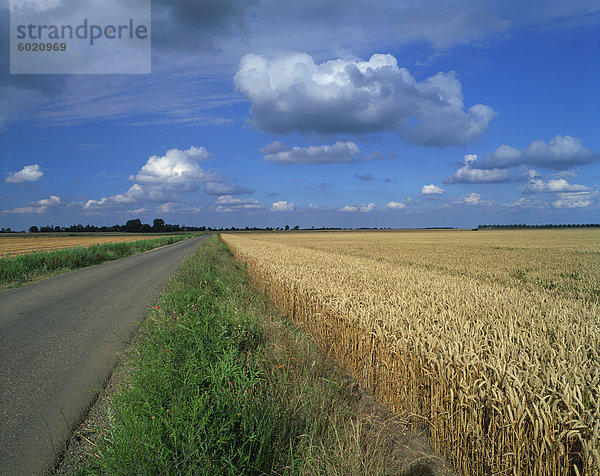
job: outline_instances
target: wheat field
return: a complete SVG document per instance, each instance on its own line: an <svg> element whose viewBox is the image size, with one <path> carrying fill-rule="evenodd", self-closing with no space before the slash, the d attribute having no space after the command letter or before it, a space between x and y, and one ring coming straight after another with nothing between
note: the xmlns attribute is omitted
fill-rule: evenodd
<svg viewBox="0 0 600 476"><path fill-rule="evenodd" d="M0 236L0 256L15 256L40 251L52 251L79 246L87 247L98 244L125 242L130 242L149 239L154 239L162 235L98 235L94 236L84 235L63 236L57 235L35 235L30 235Z"/></svg>
<svg viewBox="0 0 600 476"><path fill-rule="evenodd" d="M272 233L226 234L221 235L239 261L245 263L250 274L284 313L303 328L354 375L357 380L413 426L428 428L432 444L450 459L460 473L513 475L532 474L600 474L600 230L566 230Z"/></svg>

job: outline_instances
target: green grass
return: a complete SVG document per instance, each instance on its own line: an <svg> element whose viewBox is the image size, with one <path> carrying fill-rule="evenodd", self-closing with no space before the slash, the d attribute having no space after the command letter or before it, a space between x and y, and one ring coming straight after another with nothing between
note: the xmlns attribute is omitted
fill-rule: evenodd
<svg viewBox="0 0 600 476"><path fill-rule="evenodd" d="M86 247L81 246L53 251L41 251L13 257L0 257L0 290L16 286L72 270L89 266L129 256L183 240L189 238L194 235L177 235L129 242L99 244Z"/></svg>
<svg viewBox="0 0 600 476"><path fill-rule="evenodd" d="M282 319L271 309L263 295L257 292L220 238L214 236L172 276L167 289L150 312L120 371L128 376L111 397L107 425L96 429L96 438L87 458L78 468L78 474L183 474L208 475L315 474L416 474L422 469L424 453L407 455L391 451L384 434L389 428L368 417L360 416L351 408L357 387L347 384L340 370L322 354L302 331Z"/></svg>

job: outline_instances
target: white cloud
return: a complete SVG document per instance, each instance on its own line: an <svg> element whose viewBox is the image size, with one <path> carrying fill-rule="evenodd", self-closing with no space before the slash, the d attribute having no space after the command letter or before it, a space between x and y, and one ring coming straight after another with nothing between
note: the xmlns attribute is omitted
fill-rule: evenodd
<svg viewBox="0 0 600 476"><path fill-rule="evenodd" d="M19 171L14 173L10 173L5 180L6 183L13 183L34 182L39 181L44 175L37 163L32 165L26 165L23 169Z"/></svg>
<svg viewBox="0 0 600 476"><path fill-rule="evenodd" d="M571 193L560 193L557 200L552 203L553 207L558 208L567 208L571 209L576 208L585 208L590 207L593 203L593 194L589 192L575 192Z"/></svg>
<svg viewBox="0 0 600 476"><path fill-rule="evenodd" d="M4 213L18 214L42 214L52 208L57 206L61 204L61 200L59 196L52 195L47 199L42 199L38 201L30 203L30 206L22 207L18 207L14 209L9 211L5 211Z"/></svg>
<svg viewBox="0 0 600 476"><path fill-rule="evenodd" d="M442 181L446 184L459 183L495 183L508 182L513 180L513 176L511 172L508 168L502 168L484 169L478 168L477 155L475 154L468 154L464 156L464 165L457 170L454 175Z"/></svg>
<svg viewBox="0 0 600 476"><path fill-rule="evenodd" d="M442 181L447 184L458 183L496 183L507 182L513 180L513 176L510 170L497 168L491 169L481 169L473 168L469 165L465 165L457 170L454 175Z"/></svg>
<svg viewBox="0 0 600 476"><path fill-rule="evenodd" d="M421 194L426 195L437 195L442 194L446 191L445 190L433 184L429 184L431 185L424 185L421 190Z"/></svg>
<svg viewBox="0 0 600 476"><path fill-rule="evenodd" d="M285 212L294 211L295 207L295 203L292 201L293 202L283 201L279 201L272 203L272 206L270 210L273 212Z"/></svg>
<svg viewBox="0 0 600 476"><path fill-rule="evenodd" d="M349 205L346 205L338 210L341 212L356 212L358 211L358 207Z"/></svg>
<svg viewBox="0 0 600 476"><path fill-rule="evenodd" d="M587 191L588 187L576 184L569 184L566 180L561 178L562 179L550 179L547 183L540 179L534 179L522 189L524 193L539 193L548 192L552 193L561 192L574 192Z"/></svg>
<svg viewBox="0 0 600 476"><path fill-rule="evenodd" d="M263 209L264 205L259 202L255 199L242 199L234 197L230 195L224 195L218 197L216 204L218 205L214 211L221 212L232 212L246 210L259 209Z"/></svg>
<svg viewBox="0 0 600 476"><path fill-rule="evenodd" d="M186 214L192 214L200 212L203 208L200 206L187 206L183 204L175 202L167 202L156 207L155 211L158 213L173 214L173 213Z"/></svg>
<svg viewBox="0 0 600 476"><path fill-rule="evenodd" d="M471 193L463 197L463 199L464 203L474 205L479 204L481 200L481 195L477 193L471 192Z"/></svg>
<svg viewBox="0 0 600 476"><path fill-rule="evenodd" d="M369 203L365 205L361 205L360 208L359 208L361 212L368 212L372 211L375 207L375 204L373 203Z"/></svg>
<svg viewBox="0 0 600 476"><path fill-rule="evenodd" d="M259 152L266 155L276 154L279 152L286 152L291 149L280 141L274 141L274 142L267 144L263 147L259 149Z"/></svg>
<svg viewBox="0 0 600 476"><path fill-rule="evenodd" d="M386 206L387 209L394 210L400 210L405 208L406 206L404 203L400 202L393 201L389 201Z"/></svg>
<svg viewBox="0 0 600 476"><path fill-rule="evenodd" d="M183 184L200 181L207 181L212 178L209 174L198 166L198 162L207 159L211 156L204 147L195 147L193 146L186 150L180 150L176 148L168 150L164 156L159 156L155 155L151 156L135 177L130 177L130 179L142 184L147 183L172 184Z"/></svg>
<svg viewBox="0 0 600 476"><path fill-rule="evenodd" d="M600 161L600 153L588 149L583 146L581 139L565 135L566 136L557 135L547 143L540 140L532 142L526 149L519 149L506 145L499 146L494 152L487 155L478 163L478 167L487 169L504 168L519 165L537 166L559 170Z"/></svg>
<svg viewBox="0 0 600 476"><path fill-rule="evenodd" d="M287 150L280 150L284 146L279 141L268 145L263 149L274 150L276 144L279 151L267 154L263 159L265 161L272 161L281 164L308 163L318 164L321 163L328 163L351 162L360 151L359 147L354 142L337 142L332 145L311 146L304 148L297 146Z"/></svg>
<svg viewBox="0 0 600 476"><path fill-rule="evenodd" d="M546 206L539 200L535 197L522 197L512 203L506 203L501 206L508 208L520 209L523 208L542 208Z"/></svg>
<svg viewBox="0 0 600 476"><path fill-rule="evenodd" d="M395 130L408 142L425 145L442 146L465 144L478 140L497 113L488 106L477 104L465 111L461 85L453 73L440 73L421 82L414 79L407 69L398 67L396 58L388 54L375 54L367 61L333 60L317 65L307 53L292 53L270 60L258 54L250 54L243 57L234 80L236 90L249 98L252 104L250 110L253 124L261 129L277 133L288 133L292 131L323 133L364 133Z"/></svg>

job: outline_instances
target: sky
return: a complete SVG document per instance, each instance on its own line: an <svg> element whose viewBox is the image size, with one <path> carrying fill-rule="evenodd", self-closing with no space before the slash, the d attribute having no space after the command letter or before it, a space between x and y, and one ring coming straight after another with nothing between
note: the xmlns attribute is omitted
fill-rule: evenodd
<svg viewBox="0 0 600 476"><path fill-rule="evenodd" d="M10 8L8 0L0 2L0 226L25 231L32 225L120 224L136 217L149 224L155 218L183 225L221 227L269 226L332 227L475 227L480 224L600 223L600 2L596 0L493 1L489 0L153 0L151 14L151 74L9 74ZM19 0L52 19L99 1L109 10L112 0Z"/></svg>

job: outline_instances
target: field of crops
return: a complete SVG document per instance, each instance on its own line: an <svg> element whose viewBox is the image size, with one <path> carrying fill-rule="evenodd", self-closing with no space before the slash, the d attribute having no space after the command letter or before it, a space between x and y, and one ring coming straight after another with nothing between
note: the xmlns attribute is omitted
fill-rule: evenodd
<svg viewBox="0 0 600 476"><path fill-rule="evenodd" d="M155 239L158 235L78 235L69 236L53 235L8 235L0 236L0 257L9 255L14 256L40 251L50 251L81 246L88 247L96 244L126 242L130 242L148 239Z"/></svg>
<svg viewBox="0 0 600 476"><path fill-rule="evenodd" d="M428 427L433 444L464 474L600 474L600 230L562 230L395 232L355 232L223 234L223 238L260 286L265 288L276 305L303 327L362 383L398 414L417 426Z"/></svg>

